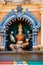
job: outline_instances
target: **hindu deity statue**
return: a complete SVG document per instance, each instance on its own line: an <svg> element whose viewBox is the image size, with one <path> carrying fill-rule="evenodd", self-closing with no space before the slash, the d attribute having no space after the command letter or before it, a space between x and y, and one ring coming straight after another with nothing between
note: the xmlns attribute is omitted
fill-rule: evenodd
<svg viewBox="0 0 43 65"><path fill-rule="evenodd" d="M13 51L23 51L25 47L26 48L29 45L29 39L25 39L25 34L23 33L22 24L20 22L18 26L18 33L16 34L16 40L15 39L12 34L13 34L13 31L12 30L10 36L11 41L13 42L14 44L10 44L9 46L10 46L10 47ZM16 41L17 40L17 41ZM16 44L15 44L16 43Z"/></svg>

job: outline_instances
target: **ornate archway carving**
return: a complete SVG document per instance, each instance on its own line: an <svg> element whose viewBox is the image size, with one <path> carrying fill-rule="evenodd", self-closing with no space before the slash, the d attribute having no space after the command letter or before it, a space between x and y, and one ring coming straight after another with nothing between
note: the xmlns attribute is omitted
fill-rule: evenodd
<svg viewBox="0 0 43 65"><path fill-rule="evenodd" d="M4 32L6 29L6 25L9 24L12 19L17 19L15 18L20 19L22 18L23 20L27 20L27 23L29 23L33 26L31 27L32 29L33 35L32 33L33 37L32 35L33 41L33 46L36 45L36 36L40 27L40 23L38 22L36 18L32 13L28 11L28 9L26 9L26 11L23 12L22 10L23 10L21 6L18 6L17 9L17 11L12 10L12 11L7 14L0 25L0 34L2 32L4 35L3 39L4 37L4 42L3 42L5 45L5 38L6 36ZM3 36L3 35L2 34L2 36Z"/></svg>

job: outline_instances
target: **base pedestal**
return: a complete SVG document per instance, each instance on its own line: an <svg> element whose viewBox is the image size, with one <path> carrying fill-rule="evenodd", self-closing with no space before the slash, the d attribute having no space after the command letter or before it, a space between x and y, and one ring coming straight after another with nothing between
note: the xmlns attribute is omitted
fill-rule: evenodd
<svg viewBox="0 0 43 65"><path fill-rule="evenodd" d="M36 52L32 51L26 51L20 52L8 51L0 51L0 61L3 60L13 60L11 61L18 60L22 60L27 61L25 60L34 61L43 61L43 52L37 51L38 52L34 51Z"/></svg>

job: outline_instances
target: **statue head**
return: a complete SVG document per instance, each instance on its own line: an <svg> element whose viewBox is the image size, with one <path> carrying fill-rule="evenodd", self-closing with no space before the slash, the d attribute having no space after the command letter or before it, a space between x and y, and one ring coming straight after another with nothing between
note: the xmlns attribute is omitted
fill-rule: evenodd
<svg viewBox="0 0 43 65"><path fill-rule="evenodd" d="M21 34L22 34L23 28L22 30L22 26L21 22L18 26L18 33Z"/></svg>

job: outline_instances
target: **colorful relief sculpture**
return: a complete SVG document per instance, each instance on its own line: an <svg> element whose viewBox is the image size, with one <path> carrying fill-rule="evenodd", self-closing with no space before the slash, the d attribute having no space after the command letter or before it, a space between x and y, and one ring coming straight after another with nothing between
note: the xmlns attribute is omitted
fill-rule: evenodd
<svg viewBox="0 0 43 65"><path fill-rule="evenodd" d="M14 38L12 34L13 34L13 31L11 31L10 37L11 41L15 43L16 42L16 44L10 44L10 48L14 51L16 50L17 51L21 51L26 50L26 48L29 44L29 39L25 39L25 34L23 32L22 25L23 24L19 23L18 28L18 34L16 36L16 40Z"/></svg>
<svg viewBox="0 0 43 65"><path fill-rule="evenodd" d="M0 24L0 33L2 35L2 38L3 38L2 45L5 46L5 48L7 51L10 51L10 48L12 50L14 49L14 46L16 46L16 48L19 47L17 50L19 49L20 50L21 49L21 50L24 50L24 48L25 48L25 50L32 50L32 46L36 46L36 38L40 27L40 24L39 22L36 18L30 11L28 11L28 9L27 9L24 12L22 11L23 9L22 6L19 6L17 7L17 11L12 10L12 11L7 14L4 19L4 17L2 23ZM25 48L25 46L28 46L27 49ZM12 34L14 34L14 36ZM18 43L20 43L20 45ZM14 42L14 45L13 45ZM6 31L4 32L4 31ZM5 32L7 32L5 33ZM11 47L11 46L13 46ZM12 48L13 47L13 49Z"/></svg>

